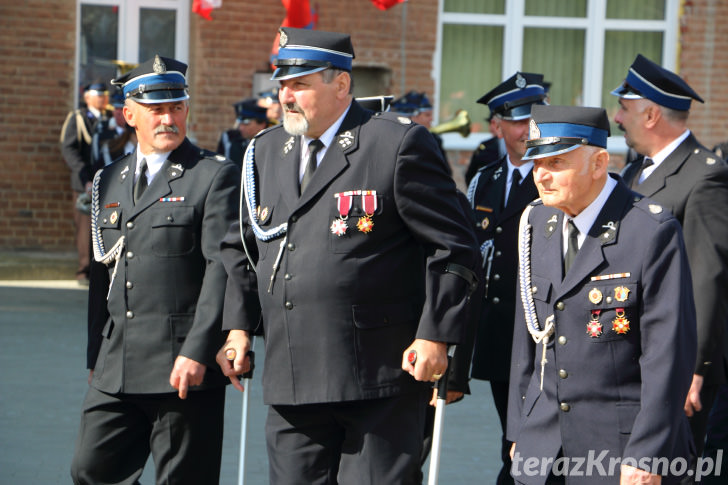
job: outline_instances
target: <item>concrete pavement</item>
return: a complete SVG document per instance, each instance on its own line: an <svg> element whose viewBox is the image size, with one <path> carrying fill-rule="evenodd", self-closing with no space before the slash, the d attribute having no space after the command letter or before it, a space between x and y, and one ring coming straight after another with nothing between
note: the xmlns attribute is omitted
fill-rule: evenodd
<svg viewBox="0 0 728 485"><path fill-rule="evenodd" d="M0 485L70 484L69 468L78 427L81 405L87 388L85 362L87 290L69 281L0 281L0 426ZM447 409L440 475L440 484L493 484L499 468L499 425L487 382L472 381L473 395ZM256 350L259 366L250 392L246 470L246 483L255 485L267 483L267 462L263 431L266 409L262 402L260 379L263 357L261 340ZM237 483L242 394L228 387L221 481L224 485ZM141 479L142 484L154 484L153 470L149 462Z"/></svg>

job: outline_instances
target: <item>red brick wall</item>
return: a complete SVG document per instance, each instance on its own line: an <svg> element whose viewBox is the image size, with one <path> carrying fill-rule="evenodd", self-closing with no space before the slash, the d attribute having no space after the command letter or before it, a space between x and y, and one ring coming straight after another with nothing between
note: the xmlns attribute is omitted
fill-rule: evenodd
<svg viewBox="0 0 728 485"><path fill-rule="evenodd" d="M280 2L252 0L223 1L223 7L212 12L213 21L207 21L193 15L190 38L191 63L190 76L191 94L193 102L190 127L199 144L204 147L214 149L221 131L229 128L235 118L232 103L252 94L252 79L255 72L268 70L268 60L277 29L285 16L285 10ZM310 2L318 7L318 29L351 33L356 55L355 65L387 67L393 71L391 93L378 93L400 95L402 20L402 4L385 11L378 10L369 0L342 1L338 0L317 0ZM407 3L405 38L407 51L406 68L407 89L423 90L433 97L434 81L430 78L432 57L436 42L437 0L420 0Z"/></svg>
<svg viewBox="0 0 728 485"><path fill-rule="evenodd" d="M72 108L75 44L75 0L29 0L21 2L4 2L0 9L0 119L0 239L0 249L39 248L70 250L73 244L72 231L71 194L68 171L60 154L58 138L65 115Z"/></svg>
<svg viewBox="0 0 728 485"><path fill-rule="evenodd" d="M0 116L0 250L26 249L73 250L71 199L68 171L60 155L58 135L65 116L73 107L76 17L76 0L27 0L23 2L1 2L0 11ZM213 21L206 21L192 14L189 37L192 107L190 119L190 133L202 147L214 148L220 132L230 126L234 115L231 103L251 94L253 73L267 69L269 53L277 28L285 16L283 5L277 0L225 0L221 9L213 11ZM706 100L706 105L694 104L690 125L701 141L709 147L728 138L728 31L721 23L728 15L728 3L723 0L685 0L681 26L680 72ZM384 12L376 9L369 0L311 0L318 7L319 29L351 32L356 54L355 65L388 67L392 70L391 94L400 95L401 75L402 4ZM436 40L437 0L416 0L407 3L405 89L425 91L433 97L432 63Z"/></svg>
<svg viewBox="0 0 728 485"><path fill-rule="evenodd" d="M684 0L680 42L681 51L679 61L680 73L705 101L705 104L693 102L689 125L700 141L709 148L728 139L728 30L725 23L728 18L728 3L724 0Z"/></svg>

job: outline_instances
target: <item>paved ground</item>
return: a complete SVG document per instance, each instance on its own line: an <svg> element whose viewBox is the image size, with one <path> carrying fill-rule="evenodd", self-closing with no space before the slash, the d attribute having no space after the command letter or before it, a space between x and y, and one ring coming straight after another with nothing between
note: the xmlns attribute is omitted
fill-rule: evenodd
<svg viewBox="0 0 728 485"><path fill-rule="evenodd" d="M68 469L75 441L81 404L86 390L85 351L86 291L71 281L54 282L50 281L0 281L0 455L0 484L36 485L69 484L70 480ZM474 395L455 405L448 407L440 473L440 484L493 484L499 465L499 425L487 382L473 381L472 388ZM263 430L265 411L260 391L259 371L251 387L246 468L246 484L267 484L267 459L265 453ZM237 484L241 404L241 394L228 389L221 484ZM149 463L141 480L144 485L153 483L153 472ZM257 354L262 363L262 351Z"/></svg>

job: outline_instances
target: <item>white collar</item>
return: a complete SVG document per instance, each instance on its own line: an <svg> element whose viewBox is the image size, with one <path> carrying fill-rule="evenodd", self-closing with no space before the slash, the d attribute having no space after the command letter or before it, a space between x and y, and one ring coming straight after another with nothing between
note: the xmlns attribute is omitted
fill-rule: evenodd
<svg viewBox="0 0 728 485"><path fill-rule="evenodd" d="M666 146L656 154L654 156L650 157L653 161L653 167L651 171L662 163L691 133L689 129L686 129L682 134Z"/></svg>
<svg viewBox="0 0 728 485"><path fill-rule="evenodd" d="M614 189L617 185L617 181L608 175L606 182L597 197L581 212L576 216L572 218L565 215L563 222L562 230L564 235L563 239L566 245L568 232L567 223L569 219L573 220L574 224L579 231L578 241L580 248L583 243L588 233L596 220L604 205Z"/></svg>
<svg viewBox="0 0 728 485"><path fill-rule="evenodd" d="M137 161L135 171L135 179L138 177L140 164L142 159L145 159L148 167L148 183L151 183L154 177L161 169L164 163L167 159L171 151L162 153L153 153L146 155L142 153L138 144L137 143L136 154L136 159Z"/></svg>

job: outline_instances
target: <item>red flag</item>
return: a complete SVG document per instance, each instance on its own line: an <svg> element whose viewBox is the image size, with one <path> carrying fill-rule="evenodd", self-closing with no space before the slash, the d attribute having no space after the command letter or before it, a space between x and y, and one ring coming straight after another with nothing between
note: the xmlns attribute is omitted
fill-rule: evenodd
<svg viewBox="0 0 728 485"><path fill-rule="evenodd" d="M379 9L382 10L386 10L400 3L402 3L406 1L407 0L371 0L374 5Z"/></svg>
<svg viewBox="0 0 728 485"><path fill-rule="evenodd" d="M288 27L314 29L318 21L318 14L310 5L309 0L280 0L286 9L286 15L280 27ZM279 46L279 39L280 35L278 32L275 37L271 52L270 61L273 66L277 57Z"/></svg>
<svg viewBox="0 0 728 485"><path fill-rule="evenodd" d="M221 6L221 0L193 0L192 8L192 12L196 13L202 17L207 20L212 20L210 14L212 10Z"/></svg>

